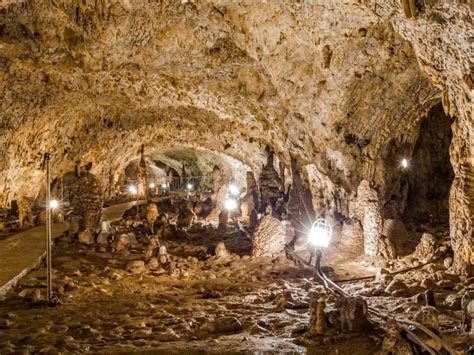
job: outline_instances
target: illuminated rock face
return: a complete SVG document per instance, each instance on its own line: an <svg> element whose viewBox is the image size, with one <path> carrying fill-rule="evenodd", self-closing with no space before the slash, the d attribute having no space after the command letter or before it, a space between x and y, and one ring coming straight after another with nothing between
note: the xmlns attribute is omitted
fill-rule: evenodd
<svg viewBox="0 0 474 355"><path fill-rule="evenodd" d="M138 157L142 143L147 155L176 147L202 148L237 159L254 172L257 182L265 162L265 147L270 146L275 153L275 159L290 171L290 156L297 161L308 181L318 215L350 217L360 181L366 180L374 186L382 208L400 178L399 159L405 154L410 157L420 133L420 121L433 106L442 100L444 110L453 119L450 158L454 174L449 203L450 227L456 268L463 270L474 263L472 224L474 192L472 94L472 49L468 41L473 19L467 5L454 1L427 3L408 19L399 1L316 1L312 2L274 1L263 2L181 1L154 2L117 0L74 3L67 1L17 0L0 4L0 96L0 204L7 205L14 199L38 197L43 179L40 156L48 150L53 156L53 175L73 170L74 166L92 162L92 171L106 193L111 194L127 164Z"/></svg>

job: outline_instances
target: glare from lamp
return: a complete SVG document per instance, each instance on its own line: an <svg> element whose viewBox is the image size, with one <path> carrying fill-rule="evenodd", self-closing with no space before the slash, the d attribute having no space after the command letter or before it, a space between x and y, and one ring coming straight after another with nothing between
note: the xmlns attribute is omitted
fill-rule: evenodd
<svg viewBox="0 0 474 355"><path fill-rule="evenodd" d="M162 189L167 189L168 186L167 183L163 183L161 186Z"/></svg>
<svg viewBox="0 0 474 355"><path fill-rule="evenodd" d="M230 211L235 210L237 207L237 203L235 199L229 198L224 201L224 208Z"/></svg>
<svg viewBox="0 0 474 355"><path fill-rule="evenodd" d="M149 189L150 187L151 189L155 188L156 184L155 186L155 183L151 182L149 185Z"/></svg>
<svg viewBox="0 0 474 355"><path fill-rule="evenodd" d="M401 164L402 168L406 169L406 167L407 169L409 164L407 159L405 158L403 158L401 162Z"/></svg>
<svg viewBox="0 0 474 355"><path fill-rule="evenodd" d="M59 202L56 200L50 200L49 202L49 206L51 209L55 209L59 207Z"/></svg>
<svg viewBox="0 0 474 355"><path fill-rule="evenodd" d="M193 188L193 184L189 183L188 183L186 187L187 187L188 190L192 190Z"/></svg>
<svg viewBox="0 0 474 355"><path fill-rule="evenodd" d="M328 247L331 239L332 233L332 228L328 222L324 219L317 219L313 224L308 235L308 242L312 245L316 247Z"/></svg>
<svg viewBox="0 0 474 355"><path fill-rule="evenodd" d="M239 195L240 192L238 188L235 184L231 184L228 186L228 190L231 195L235 196Z"/></svg>
<svg viewBox="0 0 474 355"><path fill-rule="evenodd" d="M132 185L131 185L128 190L131 194L135 194L137 193L137 189L136 186Z"/></svg>

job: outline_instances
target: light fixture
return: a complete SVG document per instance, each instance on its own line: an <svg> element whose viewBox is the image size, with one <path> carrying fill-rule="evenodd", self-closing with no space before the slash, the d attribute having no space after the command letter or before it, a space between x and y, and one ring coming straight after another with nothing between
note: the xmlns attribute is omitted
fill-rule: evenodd
<svg viewBox="0 0 474 355"><path fill-rule="evenodd" d="M49 206L51 209L55 209L59 207L59 203L58 201L53 199L54 200L50 200L49 202Z"/></svg>
<svg viewBox="0 0 474 355"><path fill-rule="evenodd" d="M237 203L235 199L231 198L227 198L224 202L224 208L230 211L235 210L237 207Z"/></svg>
<svg viewBox="0 0 474 355"><path fill-rule="evenodd" d="M407 159L405 158L403 158L401 162L401 164L402 168L406 169L408 167L409 163Z"/></svg>
<svg viewBox="0 0 474 355"><path fill-rule="evenodd" d="M137 193L137 189L136 186L132 185L130 186L129 186L128 190L131 194L135 194Z"/></svg>
<svg viewBox="0 0 474 355"><path fill-rule="evenodd" d="M156 183L152 182L149 184L149 188L154 189L156 185L154 184Z"/></svg>
<svg viewBox="0 0 474 355"><path fill-rule="evenodd" d="M168 185L167 183L162 183L161 188L163 189L167 189Z"/></svg>
<svg viewBox="0 0 474 355"><path fill-rule="evenodd" d="M328 247L331 239L332 233L332 228L328 222L324 219L317 219L313 224L309 232L308 237L308 242L312 245L316 247Z"/></svg>
<svg viewBox="0 0 474 355"><path fill-rule="evenodd" d="M240 192L238 188L235 184L231 184L228 186L228 190L231 195L235 196L239 195Z"/></svg>
<svg viewBox="0 0 474 355"><path fill-rule="evenodd" d="M192 190L193 188L193 184L189 183L186 185L186 186L188 190Z"/></svg>

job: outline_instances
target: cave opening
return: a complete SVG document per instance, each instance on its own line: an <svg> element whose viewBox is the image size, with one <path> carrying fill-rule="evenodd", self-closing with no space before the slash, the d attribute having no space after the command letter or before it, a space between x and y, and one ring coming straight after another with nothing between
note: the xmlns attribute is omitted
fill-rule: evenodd
<svg viewBox="0 0 474 355"><path fill-rule="evenodd" d="M402 185L407 184L406 207L403 216L404 221L408 223L443 225L447 230L449 223L449 193L454 178L454 174L450 159L449 151L452 137L451 125L452 121L444 112L442 107L440 103L431 109L420 125L420 132L414 148L410 163L412 167L403 176Z"/></svg>

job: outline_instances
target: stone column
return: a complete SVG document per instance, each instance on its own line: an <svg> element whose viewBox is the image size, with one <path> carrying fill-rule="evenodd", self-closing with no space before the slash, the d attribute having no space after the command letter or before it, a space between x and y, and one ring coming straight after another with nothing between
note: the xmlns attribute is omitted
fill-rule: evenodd
<svg viewBox="0 0 474 355"><path fill-rule="evenodd" d="M148 200L148 194L147 173L147 169L146 162L144 156L144 147L142 144L141 151L141 156L139 164L137 171L137 184L138 196L141 200L142 199Z"/></svg>
<svg viewBox="0 0 474 355"><path fill-rule="evenodd" d="M474 120L472 116L472 112L466 112L464 116L456 119L452 126L453 135L450 152L455 177L451 188L449 204L450 210L450 232L451 242L454 253L454 261L453 266L460 274L472 275L474 272L474 247L473 226L474 204Z"/></svg>
<svg viewBox="0 0 474 355"><path fill-rule="evenodd" d="M259 180L260 200L259 212L262 212L264 207L268 204L275 208L275 203L277 199L281 196L282 181L278 174L273 165L274 157L273 151L269 148L267 148L267 163L263 168L260 175Z"/></svg>
<svg viewBox="0 0 474 355"><path fill-rule="evenodd" d="M102 217L103 197L100 185L96 176L88 172L81 172L76 177L71 187L71 203L72 211L70 216L71 224L71 232L75 233L87 230L91 232L99 228L100 222Z"/></svg>

